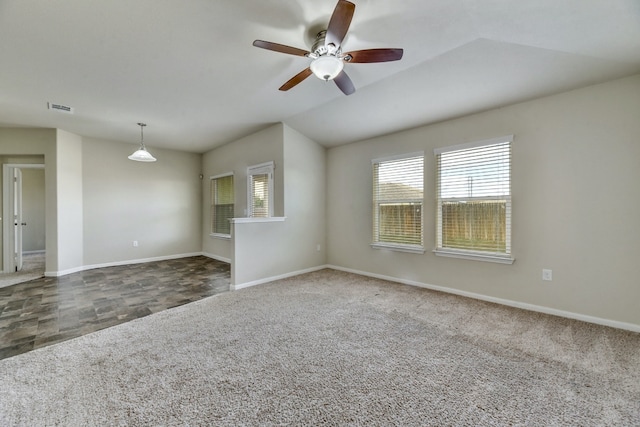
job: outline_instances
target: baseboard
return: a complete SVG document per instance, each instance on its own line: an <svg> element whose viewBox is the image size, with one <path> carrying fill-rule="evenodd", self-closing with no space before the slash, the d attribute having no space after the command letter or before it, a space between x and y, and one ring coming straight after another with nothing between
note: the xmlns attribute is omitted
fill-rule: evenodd
<svg viewBox="0 0 640 427"><path fill-rule="evenodd" d="M494 303L522 309L586 322L635 332L640 332L640 325L601 318L536 305L479 294L441 286L427 284L420 282L388 276L332 265L327 265L326 268L357 274L365 276L428 289Z"/></svg>
<svg viewBox="0 0 640 427"><path fill-rule="evenodd" d="M43 254L47 251L43 250L34 250L32 251L23 251L23 255L39 254Z"/></svg>
<svg viewBox="0 0 640 427"><path fill-rule="evenodd" d="M280 275L243 283L238 285L231 285L231 290L238 290L278 280L291 277L324 269L330 267L326 265L323 265L310 268L287 273Z"/></svg>
<svg viewBox="0 0 640 427"><path fill-rule="evenodd" d="M189 253L155 257L140 259L120 261L105 263L81 266L65 270L50 272L45 272L44 276L51 277L58 277L78 272L99 268L128 265L167 260L183 258L204 255L200 251L195 253Z"/></svg>
<svg viewBox="0 0 640 427"><path fill-rule="evenodd" d="M232 261L228 258L223 257L216 255L204 252L202 252L201 255L216 260L230 264L231 262Z"/></svg>

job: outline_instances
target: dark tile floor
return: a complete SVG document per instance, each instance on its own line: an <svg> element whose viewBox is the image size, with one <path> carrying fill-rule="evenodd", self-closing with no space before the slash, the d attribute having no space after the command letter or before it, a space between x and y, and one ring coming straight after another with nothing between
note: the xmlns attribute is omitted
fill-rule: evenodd
<svg viewBox="0 0 640 427"><path fill-rule="evenodd" d="M228 264L200 256L186 258L89 270L56 278L46 277L0 289L0 360L9 357L77 337L170 308L178 306L229 290L230 280L230 269Z"/></svg>

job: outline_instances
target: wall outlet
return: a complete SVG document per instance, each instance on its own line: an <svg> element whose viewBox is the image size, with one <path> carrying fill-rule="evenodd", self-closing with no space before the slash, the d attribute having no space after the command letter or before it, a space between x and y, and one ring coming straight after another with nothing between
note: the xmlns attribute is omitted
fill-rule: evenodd
<svg viewBox="0 0 640 427"><path fill-rule="evenodd" d="M319 253L321 250L321 245L319 244L317 244L316 249Z"/></svg>
<svg viewBox="0 0 640 427"><path fill-rule="evenodd" d="M135 240L133 242L133 247L138 247L138 242L139 241Z"/></svg>
<svg viewBox="0 0 640 427"><path fill-rule="evenodd" d="M542 280L547 281L552 281L552 270L550 269L543 269L542 272Z"/></svg>

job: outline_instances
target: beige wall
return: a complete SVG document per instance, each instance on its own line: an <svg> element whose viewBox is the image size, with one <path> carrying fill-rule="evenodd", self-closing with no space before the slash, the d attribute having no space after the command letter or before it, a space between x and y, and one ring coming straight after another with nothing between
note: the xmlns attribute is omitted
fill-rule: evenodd
<svg viewBox="0 0 640 427"><path fill-rule="evenodd" d="M231 241L210 236L210 177L232 172L234 176L235 200L235 217L246 217L247 201L247 167L271 161L275 162L274 179L274 216L284 216L284 208L283 124L277 124L253 134L205 153L202 160L203 164L202 168L204 176L202 191L202 250L209 255L225 260L231 260Z"/></svg>
<svg viewBox="0 0 640 427"><path fill-rule="evenodd" d="M57 248L57 255L58 261L57 274L63 274L81 268L83 264L83 190L82 138L77 135L58 129L57 134L56 152L57 218L57 231L59 238Z"/></svg>
<svg viewBox="0 0 640 427"><path fill-rule="evenodd" d="M135 163L126 158L138 145L85 138L61 130L51 129L22 129L0 128L0 152L4 160L27 159L38 155L44 158L45 170L46 248L46 275L59 275L102 264L122 263L200 253L201 249L200 225L201 221L201 155L167 150L153 150L159 161L153 164ZM135 249L132 244L134 239L141 244Z"/></svg>
<svg viewBox="0 0 640 427"><path fill-rule="evenodd" d="M201 194L202 182L199 177L201 173L201 155L149 147L158 162L148 163L131 161L126 157L137 149L137 145L84 137L82 153L83 246L84 266L100 265L192 254L201 252ZM133 246L133 240L138 241L138 247Z"/></svg>
<svg viewBox="0 0 640 427"><path fill-rule="evenodd" d="M326 150L313 141L285 125L279 125L283 131L284 207L285 220L281 222L233 223L232 283L236 288L261 282L270 278L287 276L293 273L320 268L326 264L325 234Z"/></svg>
<svg viewBox="0 0 640 427"><path fill-rule="evenodd" d="M326 149L288 126L284 126L285 212L288 221L289 231L287 245L295 250L289 254L297 270L326 264Z"/></svg>
<svg viewBox="0 0 640 427"><path fill-rule="evenodd" d="M287 218L280 222L237 223L233 225L232 240L225 240L209 236L210 200L208 179L203 190L203 251L209 255L232 262L232 283L236 286L252 284L271 278L320 267L326 263L325 234L326 176L326 150L317 143L282 124L276 124L269 128L206 153L202 158L206 178L233 171L236 201L235 217L244 217L247 204L247 189L246 170L248 166L269 161L275 161L274 194L274 216Z"/></svg>
<svg viewBox="0 0 640 427"><path fill-rule="evenodd" d="M640 325L640 262L640 224L637 219L640 208L640 75L449 121L380 137L328 150L328 187L327 218L328 262L335 266L473 294L633 325ZM513 255L517 261L510 265L437 257L431 252L435 239L435 171L434 148L497 137L513 133ZM425 241L428 251L422 255L371 249L371 159L425 150ZM541 281L542 268L553 269L553 282Z"/></svg>

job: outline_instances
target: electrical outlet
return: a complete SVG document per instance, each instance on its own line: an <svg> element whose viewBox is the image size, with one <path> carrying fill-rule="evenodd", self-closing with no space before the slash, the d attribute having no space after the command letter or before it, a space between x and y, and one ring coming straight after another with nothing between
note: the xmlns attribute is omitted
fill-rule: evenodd
<svg viewBox="0 0 640 427"><path fill-rule="evenodd" d="M317 244L316 249L319 253L321 250L321 245L319 244Z"/></svg>
<svg viewBox="0 0 640 427"><path fill-rule="evenodd" d="M138 247L138 242L139 241L135 240L133 242L133 247Z"/></svg>
<svg viewBox="0 0 640 427"><path fill-rule="evenodd" d="M542 272L542 280L547 281L552 281L552 270L550 269L543 269Z"/></svg>

